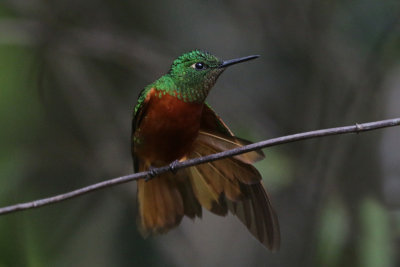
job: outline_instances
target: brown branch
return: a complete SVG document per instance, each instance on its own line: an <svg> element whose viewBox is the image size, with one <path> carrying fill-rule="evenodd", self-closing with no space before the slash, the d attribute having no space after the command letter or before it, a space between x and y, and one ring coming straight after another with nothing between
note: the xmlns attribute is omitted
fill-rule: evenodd
<svg viewBox="0 0 400 267"><path fill-rule="evenodd" d="M0 208L0 215L39 207L59 202L76 197L101 189L143 178L156 174L156 175L170 171L173 169L177 170L200 164L209 162L268 147L302 140L334 135L350 133L358 133L387 127L400 126L400 118L395 118L393 119L357 124L350 126L339 127L319 130L295 134L271 139L255 143L238 148L184 161L154 169L151 171L142 172L119 177L94 184L65 193L50 197L29 202L17 204Z"/></svg>

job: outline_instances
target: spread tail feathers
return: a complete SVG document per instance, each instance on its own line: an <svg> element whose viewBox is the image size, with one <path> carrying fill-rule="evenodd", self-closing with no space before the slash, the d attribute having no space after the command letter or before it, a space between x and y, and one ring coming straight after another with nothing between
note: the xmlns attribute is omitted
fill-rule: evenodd
<svg viewBox="0 0 400 267"><path fill-rule="evenodd" d="M143 235L163 233L178 225L184 215L192 218L201 217L201 206L218 215L226 216L228 210L239 218L254 236L269 249L276 251L279 247L279 227L276 215L272 207L268 196L261 183L260 173L250 164L265 157L259 150L248 153L195 166L183 170L179 170L177 174L165 173L147 182L143 180L138 180L139 222L140 228ZM194 143L189 157L194 158L242 146L250 142L231 136L225 136L201 131ZM149 166L139 166L139 170L147 170Z"/></svg>

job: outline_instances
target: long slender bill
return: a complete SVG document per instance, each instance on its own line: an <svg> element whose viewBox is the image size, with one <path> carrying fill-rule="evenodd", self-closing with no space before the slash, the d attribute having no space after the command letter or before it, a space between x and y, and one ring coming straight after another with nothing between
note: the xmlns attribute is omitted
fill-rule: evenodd
<svg viewBox="0 0 400 267"><path fill-rule="evenodd" d="M242 57L240 58L227 60L222 62L222 63L219 67L219 68L223 68L239 63L247 61L258 58L260 56L258 55L249 55L251 56Z"/></svg>

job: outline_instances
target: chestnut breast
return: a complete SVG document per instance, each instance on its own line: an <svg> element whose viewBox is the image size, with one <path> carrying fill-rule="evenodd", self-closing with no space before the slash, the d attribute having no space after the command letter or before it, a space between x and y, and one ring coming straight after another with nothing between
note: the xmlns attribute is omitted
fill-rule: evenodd
<svg viewBox="0 0 400 267"><path fill-rule="evenodd" d="M147 103L146 112L138 128L135 133L135 138L140 141L135 145L135 152L137 156L150 162L151 166L158 166L170 163L183 157L190 152L191 147L198 134L200 126L203 103L194 103L186 102L176 97L155 89L151 89L146 99Z"/></svg>

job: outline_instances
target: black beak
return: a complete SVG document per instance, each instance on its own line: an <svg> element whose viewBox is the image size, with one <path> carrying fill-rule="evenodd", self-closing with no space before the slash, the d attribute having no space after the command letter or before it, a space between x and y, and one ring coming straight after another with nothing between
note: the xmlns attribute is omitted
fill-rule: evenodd
<svg viewBox="0 0 400 267"><path fill-rule="evenodd" d="M239 63L251 60L259 57L259 55L250 55L252 56L248 56L240 58L234 59L223 61L219 68L223 68Z"/></svg>

